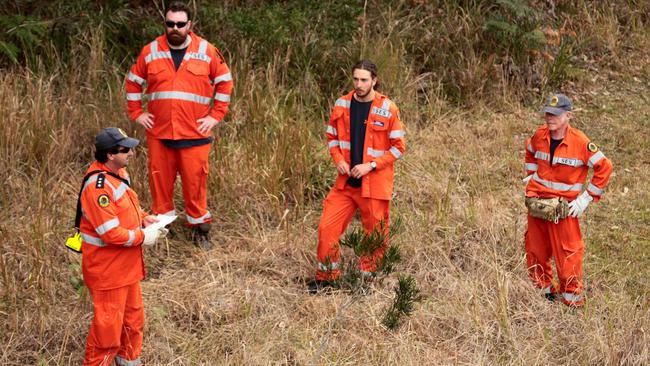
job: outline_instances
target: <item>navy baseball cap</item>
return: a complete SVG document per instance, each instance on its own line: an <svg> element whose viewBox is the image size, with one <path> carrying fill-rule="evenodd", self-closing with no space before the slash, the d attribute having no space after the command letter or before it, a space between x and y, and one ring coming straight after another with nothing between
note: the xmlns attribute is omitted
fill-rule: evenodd
<svg viewBox="0 0 650 366"><path fill-rule="evenodd" d="M572 103L570 99L564 94L557 93L549 96L546 101L543 108L542 113L549 113L557 116L569 111L572 111Z"/></svg>
<svg viewBox="0 0 650 366"><path fill-rule="evenodd" d="M117 146L121 146L130 148L134 148L139 144L139 140L132 138L128 137L126 133L122 129L114 127L110 127L102 130L96 135L95 140L95 147L98 151L102 150L106 150Z"/></svg>

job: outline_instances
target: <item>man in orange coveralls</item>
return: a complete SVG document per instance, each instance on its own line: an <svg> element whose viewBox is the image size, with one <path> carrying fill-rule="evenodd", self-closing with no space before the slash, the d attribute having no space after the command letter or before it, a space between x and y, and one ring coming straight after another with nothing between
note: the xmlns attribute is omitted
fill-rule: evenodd
<svg viewBox="0 0 650 366"><path fill-rule="evenodd" d="M569 121L572 117L572 104L569 98L562 94L554 94L547 99L543 111L546 124L540 127L526 143L525 166L527 173L526 197L552 198L559 197L569 200L569 215L556 223L528 215L528 228L525 238L525 246L529 275L550 301L560 296L564 304L578 308L584 304L582 263L585 247L580 228L578 219L585 211L591 201L598 201L603 193L613 169L610 161L584 133L569 125ZM553 275L550 262L551 256L554 257L559 279L559 289L553 283ZM589 168L593 168L593 176L584 191L583 184L587 177Z"/></svg>
<svg viewBox="0 0 650 366"><path fill-rule="evenodd" d="M194 240L203 249L210 249L212 245L208 237L212 216L207 207L207 192L208 158L213 137L211 130L222 121L228 109L233 83L231 74L221 54L214 46L191 31L191 13L189 7L179 2L171 2L165 11L165 33L144 47L128 74L125 86L127 95L128 116L146 129L149 159L149 181L153 201L152 208L155 214L176 215L173 199L175 178L180 174L185 205L187 225L193 228ZM142 109L143 87L146 82L147 112Z"/></svg>
<svg viewBox="0 0 650 366"><path fill-rule="evenodd" d="M95 138L95 162L87 169L85 183L80 196L82 215L80 226L82 242L82 266L84 282L89 289L93 302L94 315L88 336L84 365L110 365L113 360L119 365L139 365L143 337L144 315L140 284L145 275L142 244L152 245L166 230L147 227L158 220L153 216L149 216L141 209L137 195L130 187L130 180L125 168L139 141L129 137L120 129L112 127L101 131Z"/></svg>
<svg viewBox="0 0 650 366"><path fill-rule="evenodd" d="M339 258L340 260L339 239L352 219L357 209L360 209L363 227L366 232L372 232L380 222L385 223L384 230L388 230L389 208L393 190L394 162L402 157L405 151L405 133L399 118L397 106L389 99L375 90L377 86L377 66L369 60L362 60L352 67L354 90L336 100L326 131L327 141L330 154L338 171L338 176L334 185L323 203L323 211L318 230L318 241L317 256L318 266L315 280L308 283L309 293L316 293L323 288L331 286L333 281L340 277ZM360 270L365 275L371 275L376 271L378 262L383 256L385 247L370 255L360 258Z"/></svg>

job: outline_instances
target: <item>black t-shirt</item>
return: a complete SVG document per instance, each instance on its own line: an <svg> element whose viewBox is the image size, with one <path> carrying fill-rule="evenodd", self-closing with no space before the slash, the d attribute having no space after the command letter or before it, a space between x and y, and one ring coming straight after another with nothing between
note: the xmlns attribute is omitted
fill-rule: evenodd
<svg viewBox="0 0 650 366"><path fill-rule="evenodd" d="M366 129L366 124L372 103L372 101L366 102L358 102L353 96L350 107L350 150L351 162L350 169L359 164L363 164L365 135ZM352 187L361 187L361 179L349 177L346 183Z"/></svg>
<svg viewBox="0 0 650 366"><path fill-rule="evenodd" d="M187 49L187 46L186 48L180 49L176 49L170 48L171 57L172 57L176 71L179 68Z"/></svg>
<svg viewBox="0 0 650 366"><path fill-rule="evenodd" d="M554 151L555 153L556 148L560 145L563 140L564 139L557 139L559 140L553 139L551 137L550 148L550 157L549 164L552 165L553 163Z"/></svg>

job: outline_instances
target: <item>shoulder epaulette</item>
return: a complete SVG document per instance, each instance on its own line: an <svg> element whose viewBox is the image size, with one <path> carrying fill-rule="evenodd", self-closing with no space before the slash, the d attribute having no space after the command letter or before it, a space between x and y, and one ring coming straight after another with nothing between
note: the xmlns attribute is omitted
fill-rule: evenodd
<svg viewBox="0 0 650 366"><path fill-rule="evenodd" d="M104 173L99 173L97 178L95 187L98 188L104 188L105 181L105 177Z"/></svg>

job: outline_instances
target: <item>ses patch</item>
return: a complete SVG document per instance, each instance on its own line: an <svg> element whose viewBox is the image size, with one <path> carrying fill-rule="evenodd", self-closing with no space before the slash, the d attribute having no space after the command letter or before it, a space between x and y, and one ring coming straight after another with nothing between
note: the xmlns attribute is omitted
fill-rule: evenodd
<svg viewBox="0 0 650 366"><path fill-rule="evenodd" d="M595 153L597 150L598 152L598 147L593 142L589 142L587 146L588 151Z"/></svg>
<svg viewBox="0 0 650 366"><path fill-rule="evenodd" d="M104 208L109 206L110 205L110 201L109 197L105 194L103 194L98 197L98 203L100 207Z"/></svg>

